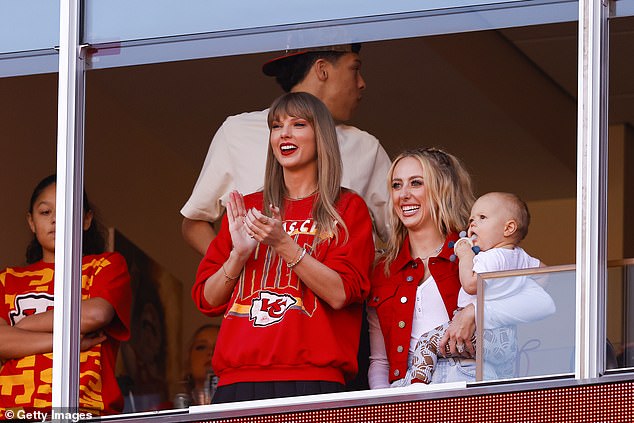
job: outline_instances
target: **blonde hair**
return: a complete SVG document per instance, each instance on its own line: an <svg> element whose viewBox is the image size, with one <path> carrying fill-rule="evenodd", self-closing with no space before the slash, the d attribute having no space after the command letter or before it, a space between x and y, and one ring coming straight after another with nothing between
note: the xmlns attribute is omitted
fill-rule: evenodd
<svg viewBox="0 0 634 423"><path fill-rule="evenodd" d="M517 227L514 238L517 243L523 240L527 235L531 217L527 204L516 194L507 192L490 192L481 196L480 198L488 196L498 196L501 200L505 202L511 217L516 221Z"/></svg>
<svg viewBox="0 0 634 423"><path fill-rule="evenodd" d="M445 236L451 233L455 233L466 228L470 214L471 208L475 200L472 189L471 178L462 164L456 157L437 148L418 148L402 152L392 163L387 176L388 190L392 191L391 185L395 167L403 158L410 157L417 159L422 166L424 182L427 188L427 201L431 218L440 232ZM407 234L407 229L394 211L394 207L390 196L390 217L392 230L389 236L386 250L382 257L385 263L385 273L388 274L390 265L397 257Z"/></svg>
<svg viewBox="0 0 634 423"><path fill-rule="evenodd" d="M313 245L334 235L338 239L337 225L341 226L345 234L345 242L348 238L348 229L335 207L341 191L342 164L334 121L327 107L317 98L309 93L299 92L285 94L277 98L270 107L268 118L268 125L270 130L273 122L287 116L305 119L314 129L317 155L317 185L318 193L317 198L313 206L312 215L318 231ZM279 206L282 219L284 215L284 199L288 194L284 179L283 169L275 157L272 148L269 142L264 185L264 214L271 215L270 204Z"/></svg>

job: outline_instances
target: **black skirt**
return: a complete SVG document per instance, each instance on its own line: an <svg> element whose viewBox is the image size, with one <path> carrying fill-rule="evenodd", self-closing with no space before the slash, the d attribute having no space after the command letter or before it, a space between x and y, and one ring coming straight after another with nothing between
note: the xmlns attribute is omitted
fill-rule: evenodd
<svg viewBox="0 0 634 423"><path fill-rule="evenodd" d="M254 400L289 397L328 393L335 393L344 391L345 385L336 382L322 381L274 381L270 382L243 382L226 385L218 387L212 399L212 404L227 403L232 402Z"/></svg>

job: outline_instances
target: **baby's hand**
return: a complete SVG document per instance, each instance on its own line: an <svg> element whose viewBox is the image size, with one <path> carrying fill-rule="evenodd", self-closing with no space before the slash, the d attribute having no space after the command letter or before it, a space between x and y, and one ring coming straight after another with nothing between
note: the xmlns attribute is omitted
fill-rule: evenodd
<svg viewBox="0 0 634 423"><path fill-rule="evenodd" d="M451 242L448 244L449 248L454 248L454 254L450 255L450 260L454 261L458 258L463 258L470 254L474 255L479 253L480 249L478 246L473 246L473 241L477 237L474 235L471 237L467 237L467 233L465 231L461 231L459 235L460 237L457 241L453 243Z"/></svg>
<svg viewBox="0 0 634 423"><path fill-rule="evenodd" d="M462 237L454 245L454 253L458 258L462 258L468 255L475 255L474 251L472 250L473 242L471 238Z"/></svg>

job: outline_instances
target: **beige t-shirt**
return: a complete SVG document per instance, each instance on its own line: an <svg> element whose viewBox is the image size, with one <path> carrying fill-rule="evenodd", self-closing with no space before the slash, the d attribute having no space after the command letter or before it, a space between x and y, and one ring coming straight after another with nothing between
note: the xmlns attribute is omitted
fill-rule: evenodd
<svg viewBox="0 0 634 423"><path fill-rule="evenodd" d="M210 145L203 167L189 199L180 211L183 216L195 220L217 221L221 216L230 192L235 189L246 195L261 190L263 186L267 151L269 140L269 130L267 122L268 110L250 112L228 117L216 133ZM388 155L375 137L355 127L341 124L336 127L343 165L342 186L353 190L363 197L372 214L378 234L383 240L387 239L389 221L387 173L391 163Z"/></svg>

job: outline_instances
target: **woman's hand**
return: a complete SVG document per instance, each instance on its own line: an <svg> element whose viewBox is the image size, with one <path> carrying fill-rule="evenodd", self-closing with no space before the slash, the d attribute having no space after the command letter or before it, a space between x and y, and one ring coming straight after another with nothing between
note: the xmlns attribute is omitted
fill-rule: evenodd
<svg viewBox="0 0 634 423"><path fill-rule="evenodd" d="M472 337L475 332L475 307L470 304L455 314L446 332L439 345L439 351L442 355L448 345L452 356L461 356L467 358L471 358L475 357L475 348L471 341Z"/></svg>
<svg viewBox="0 0 634 423"><path fill-rule="evenodd" d="M283 241L289 241L290 237L283 228L278 207L271 206L272 217L268 217L253 207L247 211L245 221L247 229L250 235L257 241L275 248L279 247Z"/></svg>
<svg viewBox="0 0 634 423"><path fill-rule="evenodd" d="M230 194L229 201L227 204L227 213L229 228L234 249L239 256L248 256L256 246L258 241L253 238L245 222L246 214L243 195L234 190Z"/></svg>

